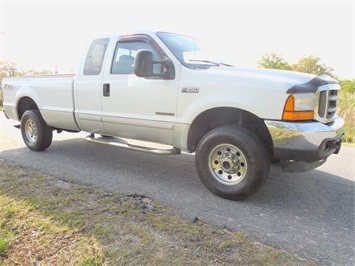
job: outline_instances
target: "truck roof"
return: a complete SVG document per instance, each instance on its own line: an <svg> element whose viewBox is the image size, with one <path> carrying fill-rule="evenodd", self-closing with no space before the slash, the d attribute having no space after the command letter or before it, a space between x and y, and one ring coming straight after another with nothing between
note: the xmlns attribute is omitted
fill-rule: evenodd
<svg viewBox="0 0 355 266"><path fill-rule="evenodd" d="M156 35L157 32L160 32L158 31L136 31L135 32L131 32L120 34L119 33L117 34L110 35L105 37L107 38L111 38L109 39L114 38L112 39L118 38L122 36L139 35L148 35L153 36L151 35Z"/></svg>

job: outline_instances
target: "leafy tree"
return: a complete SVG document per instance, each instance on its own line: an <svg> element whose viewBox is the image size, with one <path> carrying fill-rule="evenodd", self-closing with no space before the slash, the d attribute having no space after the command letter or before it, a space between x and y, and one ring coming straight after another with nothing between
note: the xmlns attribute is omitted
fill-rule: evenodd
<svg viewBox="0 0 355 266"><path fill-rule="evenodd" d="M333 74L333 69L327 66L323 63L321 62L320 58L312 55L308 55L310 56L305 56L299 59L299 60L296 64L292 65L292 69L295 71L301 72L318 75L326 74L334 78L338 78Z"/></svg>
<svg viewBox="0 0 355 266"><path fill-rule="evenodd" d="M18 68L16 64L12 62L10 62L0 61L0 77L1 81L4 77L14 77L21 76L25 73L19 68Z"/></svg>
<svg viewBox="0 0 355 266"><path fill-rule="evenodd" d="M23 74L21 70L17 67L15 63L9 62L0 61L0 86L2 82L2 79L5 77L9 77L20 76ZM2 90L0 90L0 107L2 107L3 103L3 99Z"/></svg>
<svg viewBox="0 0 355 266"><path fill-rule="evenodd" d="M329 67L322 63L320 58L312 55L302 57L296 64L291 65L283 59L280 55L275 52L271 52L269 53L265 53L261 55L261 59L257 63L258 67L272 69L276 69L291 70L301 72L318 75L326 74L332 77L337 79L336 75L333 73L333 69Z"/></svg>
<svg viewBox="0 0 355 266"><path fill-rule="evenodd" d="M342 89L342 91L352 93L350 94L355 94L355 79L351 80L342 80L340 81L340 85Z"/></svg>
<svg viewBox="0 0 355 266"><path fill-rule="evenodd" d="M292 69L291 65L284 60L280 55L275 52L268 52L270 53L265 53L261 55L261 59L257 62L258 66L258 67L270 69L275 69L290 70Z"/></svg>

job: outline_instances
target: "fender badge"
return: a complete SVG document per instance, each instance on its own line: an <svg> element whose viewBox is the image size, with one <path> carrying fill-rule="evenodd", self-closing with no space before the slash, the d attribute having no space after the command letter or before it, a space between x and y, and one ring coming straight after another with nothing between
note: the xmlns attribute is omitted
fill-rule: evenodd
<svg viewBox="0 0 355 266"><path fill-rule="evenodd" d="M183 93L199 93L199 87L183 87L181 91Z"/></svg>
<svg viewBox="0 0 355 266"><path fill-rule="evenodd" d="M13 88L13 86L11 85L5 84L4 86L4 90L12 90Z"/></svg>

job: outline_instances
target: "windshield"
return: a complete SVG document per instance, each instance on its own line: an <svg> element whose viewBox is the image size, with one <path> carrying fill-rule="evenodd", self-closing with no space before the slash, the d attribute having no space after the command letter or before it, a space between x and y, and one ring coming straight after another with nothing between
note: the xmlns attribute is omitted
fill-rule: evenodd
<svg viewBox="0 0 355 266"><path fill-rule="evenodd" d="M184 36L172 33L158 32L157 34L161 39L167 46L171 51L179 60L184 66L194 69L204 69L208 68L212 66L218 66L222 65L227 66L231 65L224 64L217 61L213 60L211 55L209 55L198 40L194 39Z"/></svg>

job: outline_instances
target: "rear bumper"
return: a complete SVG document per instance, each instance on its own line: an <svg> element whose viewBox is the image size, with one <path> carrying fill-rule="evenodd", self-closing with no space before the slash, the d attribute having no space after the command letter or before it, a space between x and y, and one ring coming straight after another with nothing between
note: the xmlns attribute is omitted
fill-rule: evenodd
<svg viewBox="0 0 355 266"><path fill-rule="evenodd" d="M338 153L341 147L341 141L342 139L344 122L342 118L338 117L330 124L323 124L319 122L305 122L293 123L289 122L265 120L265 124L266 124L273 140L274 148L274 157L282 161L293 161L314 162L326 159L328 157L332 154Z"/></svg>

